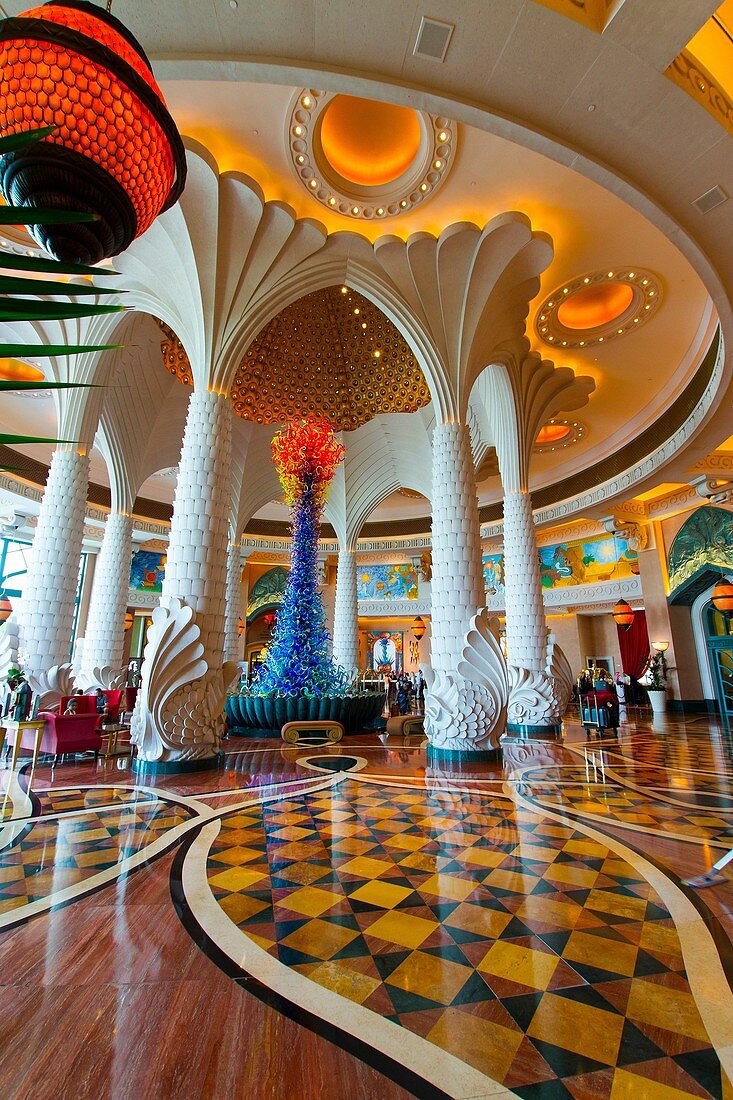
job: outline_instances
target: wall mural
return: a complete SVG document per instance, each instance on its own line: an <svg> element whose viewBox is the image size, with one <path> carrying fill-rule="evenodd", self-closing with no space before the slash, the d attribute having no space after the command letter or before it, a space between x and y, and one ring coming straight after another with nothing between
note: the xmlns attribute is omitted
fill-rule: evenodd
<svg viewBox="0 0 733 1100"><path fill-rule="evenodd" d="M281 566L276 566L266 572L255 581L249 594L247 609L247 617L248 621L265 608L271 609L280 606L283 600L289 573L287 569Z"/></svg>
<svg viewBox="0 0 733 1100"><path fill-rule="evenodd" d="M704 567L711 566L727 570L733 569L733 513L713 506L702 506L689 517L677 533L671 545L668 556L668 571L672 591Z"/></svg>
<svg viewBox="0 0 733 1100"><path fill-rule="evenodd" d="M130 587L138 591L161 592L167 558L165 553L151 551L139 550L132 556L130 571Z"/></svg>
<svg viewBox="0 0 733 1100"><path fill-rule="evenodd" d="M370 667L382 674L387 673L394 675L400 672L402 667L403 645L403 632L378 632L367 632L367 650L370 660Z"/></svg>
<svg viewBox="0 0 733 1100"><path fill-rule="evenodd" d="M542 586L549 589L596 583L609 580L619 580L639 573L637 553L629 547L627 540L618 536L604 535L592 539L574 540L538 548ZM504 592L504 555L499 553L483 555L484 580L487 593L491 595Z"/></svg>
<svg viewBox="0 0 733 1100"><path fill-rule="evenodd" d="M358 568L358 598L365 600L413 600L418 598L418 575L412 565L403 564L397 565L384 564Z"/></svg>

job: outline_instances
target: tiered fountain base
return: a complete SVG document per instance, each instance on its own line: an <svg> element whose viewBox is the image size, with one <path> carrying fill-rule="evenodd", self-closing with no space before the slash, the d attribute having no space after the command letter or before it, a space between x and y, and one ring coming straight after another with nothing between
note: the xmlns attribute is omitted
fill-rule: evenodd
<svg viewBox="0 0 733 1100"><path fill-rule="evenodd" d="M384 706L384 694L380 692L345 696L307 697L248 696L232 695L227 698L225 709L230 735L250 737L277 734L285 723L292 721L319 720L338 721L343 725L347 734L361 732L381 716Z"/></svg>

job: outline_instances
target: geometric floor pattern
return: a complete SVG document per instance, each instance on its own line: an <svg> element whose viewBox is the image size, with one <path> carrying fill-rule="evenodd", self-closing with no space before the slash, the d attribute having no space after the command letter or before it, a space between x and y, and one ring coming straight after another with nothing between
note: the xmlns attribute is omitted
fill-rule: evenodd
<svg viewBox="0 0 733 1100"><path fill-rule="evenodd" d="M33 822L12 847L0 852L0 915L45 898L115 865L190 817L189 812L161 801L153 801L145 806L106 810L81 816Z"/></svg>
<svg viewBox="0 0 733 1100"><path fill-rule="evenodd" d="M662 900L630 864L580 831L492 794L379 787L347 777L331 790L291 796L225 816L205 867L209 885L222 911L247 935L286 966L445 1049L522 1097L630 1100L730 1096L688 984L676 929Z"/></svg>
<svg viewBox="0 0 733 1100"><path fill-rule="evenodd" d="M733 846L733 806L729 799L713 792L701 803L699 790L689 797L685 806L677 791L669 791L663 796L655 792L646 793L616 782L606 771L603 780L589 783L583 768L566 767L556 769L537 769L536 775L529 771L524 773L518 790L531 796L533 801L554 810L563 810L581 815L586 819L604 820L610 824L627 825L681 836L688 835L698 840L715 842L727 848ZM646 774L627 776L637 785L651 786L649 768ZM616 772L613 763L609 761L608 767ZM621 779L623 772L619 768L617 773Z"/></svg>

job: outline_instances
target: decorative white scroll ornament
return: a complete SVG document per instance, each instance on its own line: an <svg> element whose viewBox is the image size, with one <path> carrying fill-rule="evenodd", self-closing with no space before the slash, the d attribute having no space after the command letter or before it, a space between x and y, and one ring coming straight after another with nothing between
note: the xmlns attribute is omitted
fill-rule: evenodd
<svg viewBox="0 0 733 1100"><path fill-rule="evenodd" d="M498 641L490 630L488 611L484 608L471 619L457 671L435 670L422 666L426 682L425 731L432 746L443 750L476 751L496 748L506 725L506 714L509 690L506 664Z"/></svg>
<svg viewBox="0 0 733 1100"><path fill-rule="evenodd" d="M71 663L66 663L61 665L53 666L46 672L36 675L29 673L27 679L33 692L39 695L39 710L50 710L57 707L62 697L72 695L75 688L75 681L73 668Z"/></svg>
<svg viewBox="0 0 733 1100"><path fill-rule="evenodd" d="M573 680L571 668L561 648L550 635L548 639L546 670L532 670L512 665L508 668L510 689L508 712L508 720L511 725L554 726L561 722L570 698Z"/></svg>
<svg viewBox="0 0 733 1100"><path fill-rule="evenodd" d="M197 760L213 756L218 749L225 728L224 705L227 689L240 670L236 662L227 662L220 668L209 668L194 611L179 600L169 598L167 607L159 606L154 609L144 654L143 681L132 720L131 737L141 759L149 761Z"/></svg>

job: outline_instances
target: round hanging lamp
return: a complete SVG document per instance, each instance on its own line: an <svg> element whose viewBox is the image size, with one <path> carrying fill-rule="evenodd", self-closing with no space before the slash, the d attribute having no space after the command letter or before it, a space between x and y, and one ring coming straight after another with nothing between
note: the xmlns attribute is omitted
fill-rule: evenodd
<svg viewBox="0 0 733 1100"><path fill-rule="evenodd" d="M413 621L412 626L412 632L415 638L420 642L426 631L426 625L422 617L418 615Z"/></svg>
<svg viewBox="0 0 733 1100"><path fill-rule="evenodd" d="M134 621L134 615L132 611L127 611L124 618L124 629L126 633L133 625Z"/></svg>
<svg viewBox="0 0 733 1100"><path fill-rule="evenodd" d="M0 624L5 623L12 613L13 608L11 603L7 596L2 596L0 599Z"/></svg>
<svg viewBox="0 0 733 1100"><path fill-rule="evenodd" d="M621 599L616 604L613 609L612 615L615 622L622 631L628 630L632 625L634 618L634 611L626 600Z"/></svg>
<svg viewBox="0 0 733 1100"><path fill-rule="evenodd" d="M31 226L30 231L41 246L59 260L93 263L122 252L180 197L186 178L185 150L143 49L124 25L107 11L84 0L55 0L0 23L0 137L51 126L54 131L27 148L0 156L0 190L8 204L92 213L96 220L83 224Z"/></svg>
<svg viewBox="0 0 733 1100"><path fill-rule="evenodd" d="M712 602L715 608L721 613L729 615L733 614L733 583L722 578L714 587L711 596Z"/></svg>

